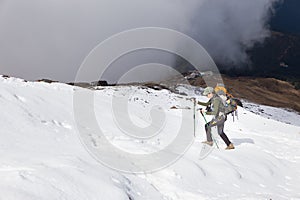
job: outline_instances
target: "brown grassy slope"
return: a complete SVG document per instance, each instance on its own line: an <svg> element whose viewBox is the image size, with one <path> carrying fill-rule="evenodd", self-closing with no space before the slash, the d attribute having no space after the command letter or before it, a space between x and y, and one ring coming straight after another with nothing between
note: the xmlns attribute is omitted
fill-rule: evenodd
<svg viewBox="0 0 300 200"><path fill-rule="evenodd" d="M290 83L272 78L265 78L243 77L234 78L228 77L223 75L222 77L225 84L230 93L234 96L238 98L245 99L249 101L264 105L268 105L270 106L287 108L295 110L300 112L300 91L295 89ZM206 86L204 82L201 78L198 78L191 83L194 85L205 87Z"/></svg>

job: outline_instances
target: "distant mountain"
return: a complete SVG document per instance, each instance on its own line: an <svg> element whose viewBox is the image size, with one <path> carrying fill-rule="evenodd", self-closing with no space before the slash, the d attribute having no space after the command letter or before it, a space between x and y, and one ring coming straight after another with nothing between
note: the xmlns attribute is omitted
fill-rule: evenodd
<svg viewBox="0 0 300 200"><path fill-rule="evenodd" d="M300 0L284 0L283 2L279 3L275 7L275 13L270 22L271 35L262 43L257 43L250 49L247 52L249 58L249 62L235 66L230 64L216 63L222 74L236 77L240 76L263 77L277 78L292 83L296 89L300 89L300 11ZM188 64L184 61L179 60L177 63L180 69L190 69Z"/></svg>
<svg viewBox="0 0 300 200"><path fill-rule="evenodd" d="M272 32L271 37L267 38L263 44L259 44L255 45L252 49L248 51L249 56L252 63L252 70L251 74L257 76L270 76L280 78L288 77L293 78L300 78L300 36L296 35L286 34L278 32Z"/></svg>
<svg viewBox="0 0 300 200"><path fill-rule="evenodd" d="M271 20L270 25L271 30L273 30L270 37L266 39L264 43L260 44L256 44L253 48L248 50L248 54L250 59L250 63L247 63L248 67L243 67L237 66L233 69L227 70L232 66L221 66L223 73L230 75L245 76L273 77L288 81L294 84L299 90L300 86L300 11L300 0L285 0L276 6L275 7L275 14Z"/></svg>
<svg viewBox="0 0 300 200"><path fill-rule="evenodd" d="M232 68L229 66L222 66L221 72L230 76L243 76L266 77L271 77L287 81L293 84L296 89L300 89L300 35L278 32L273 31L270 37L266 39L263 43L256 44L253 48L248 50L249 62L246 67L239 67Z"/></svg>
<svg viewBox="0 0 300 200"><path fill-rule="evenodd" d="M279 3L276 7L276 11L274 16L271 20L271 26L272 30L283 32L285 33L300 34L300 11L299 13L300 7L300 1L298 0L286 0L282 3Z"/></svg>

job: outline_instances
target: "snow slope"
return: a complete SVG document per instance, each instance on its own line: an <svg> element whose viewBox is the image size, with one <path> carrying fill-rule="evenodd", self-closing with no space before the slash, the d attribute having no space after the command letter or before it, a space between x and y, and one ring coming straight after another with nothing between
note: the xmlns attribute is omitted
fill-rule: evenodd
<svg viewBox="0 0 300 200"><path fill-rule="evenodd" d="M243 102L244 108L258 115L260 115L266 118L273 119L289 124L300 126L299 113L296 112L292 110L281 108L277 108L269 106L256 104L254 103L247 102Z"/></svg>
<svg viewBox="0 0 300 200"><path fill-rule="evenodd" d="M65 199L70 200L117 199L129 199L133 200L146 199L198 199L300 199L300 127L264 118L246 110L239 108L239 120L234 122L229 118L225 127L225 131L236 146L236 150L224 151L225 145L219 140L220 149L215 148L205 159L199 159L199 154L202 147L201 141L205 139L203 118L197 114L196 138L183 157L173 164L161 170L150 173L142 174L121 173L103 165L96 161L82 144L74 119L73 106L73 91L82 89L58 83L51 84L34 82L25 82L19 79L0 77L0 199L11 200L42 200ZM154 151L165 146L173 136L171 131L177 128L181 110L169 109L181 100L189 101L183 97L164 90L160 91L130 86L125 87L109 87L94 91L95 95L95 114L98 120L106 120L103 126L105 134L113 144L119 148L134 152L142 153ZM165 111L169 117L165 125L165 132L149 140L136 140L118 130L114 122L110 105L112 96L116 95L115 90L119 96L131 93L129 111L132 111L130 117L140 126L145 126L152 120L147 113L152 106L159 104ZM192 105L188 103L184 107ZM202 100L206 99L196 96Z"/></svg>

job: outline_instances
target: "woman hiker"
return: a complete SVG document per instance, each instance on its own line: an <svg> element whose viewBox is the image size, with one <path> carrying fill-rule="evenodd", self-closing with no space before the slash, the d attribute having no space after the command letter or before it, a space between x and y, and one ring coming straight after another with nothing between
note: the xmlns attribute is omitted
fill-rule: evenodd
<svg viewBox="0 0 300 200"><path fill-rule="evenodd" d="M223 129L224 129L224 124L226 120L225 110L224 105L221 98L217 95L212 87L206 87L204 90L203 95L208 97L210 101L206 102L198 102L199 105L205 106L207 107L207 111L202 110L201 108L200 112L203 114L205 113L208 115L212 115L214 116L212 120L205 125L206 134L207 138L207 141L203 142L204 143L209 145L212 146L213 144L211 129L213 126L217 126L218 133L223 140L226 144L227 145L226 150L233 149L234 149L234 146L228 138Z"/></svg>

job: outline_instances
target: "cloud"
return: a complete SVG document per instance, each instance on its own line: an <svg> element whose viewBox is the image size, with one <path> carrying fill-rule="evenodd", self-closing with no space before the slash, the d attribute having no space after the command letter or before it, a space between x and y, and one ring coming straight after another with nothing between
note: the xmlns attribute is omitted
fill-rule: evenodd
<svg viewBox="0 0 300 200"><path fill-rule="evenodd" d="M46 0L42 1L34 0L2 0L0 12L0 73L21 77L28 79L49 78L64 81L73 81L77 71L85 56L100 42L114 34L128 29L149 26L154 26L170 28L186 33L199 41L217 61L225 63L239 63L247 60L245 49L252 46L256 41L262 41L268 34L267 23L270 9L276 0L169 0L100 0L66 0L62 1L56 0Z"/></svg>
<svg viewBox="0 0 300 200"><path fill-rule="evenodd" d="M263 42L266 37L270 34L268 25L270 17L274 13L273 8L274 4L281 1L271 0L211 0L206 1L195 9L195 14L192 21L191 26L192 35L206 48L216 61L223 64L227 64L239 65L248 61L246 50L251 47L257 42Z"/></svg>

